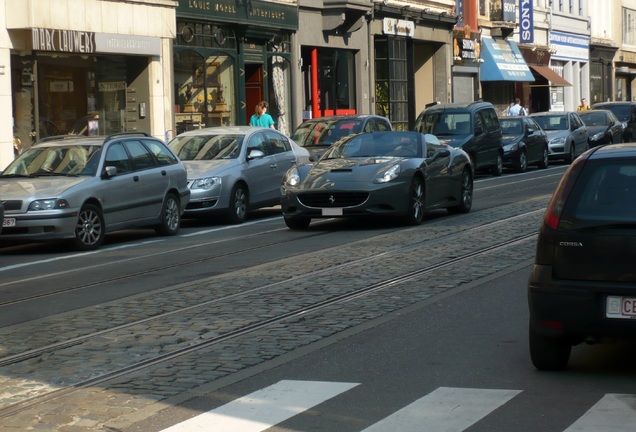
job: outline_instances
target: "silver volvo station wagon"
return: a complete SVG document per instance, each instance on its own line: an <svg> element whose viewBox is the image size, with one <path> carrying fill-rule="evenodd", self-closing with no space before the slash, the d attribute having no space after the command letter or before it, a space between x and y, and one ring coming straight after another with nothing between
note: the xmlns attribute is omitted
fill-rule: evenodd
<svg viewBox="0 0 636 432"><path fill-rule="evenodd" d="M0 175L0 198L6 211L0 240L31 242L70 239L77 250L91 250L99 248L107 232L142 226L152 226L160 235L176 235L180 227L181 217L190 197L185 166L163 142L144 133L131 132L111 135L105 137L67 136L50 137L37 143L16 158Z"/></svg>

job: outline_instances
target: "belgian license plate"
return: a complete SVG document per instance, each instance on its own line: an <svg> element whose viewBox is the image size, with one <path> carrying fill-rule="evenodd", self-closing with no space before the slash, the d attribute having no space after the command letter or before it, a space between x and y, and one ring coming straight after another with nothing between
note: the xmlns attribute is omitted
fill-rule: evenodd
<svg viewBox="0 0 636 432"><path fill-rule="evenodd" d="M15 227L16 221L16 219L14 218L4 218L2 226L5 227Z"/></svg>
<svg viewBox="0 0 636 432"><path fill-rule="evenodd" d="M636 319L636 297L608 296L606 302L606 317L609 318Z"/></svg>
<svg viewBox="0 0 636 432"><path fill-rule="evenodd" d="M341 208L323 208L322 211L322 216L342 216L343 214L343 209Z"/></svg>

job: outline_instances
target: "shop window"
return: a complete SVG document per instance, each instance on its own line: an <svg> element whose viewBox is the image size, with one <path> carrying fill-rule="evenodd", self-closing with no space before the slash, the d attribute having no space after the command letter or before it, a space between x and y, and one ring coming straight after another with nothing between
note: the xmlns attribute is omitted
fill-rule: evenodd
<svg viewBox="0 0 636 432"><path fill-rule="evenodd" d="M175 121L177 134L187 130L209 126L221 126L235 124L236 109L235 102L235 60L224 53L215 53L205 57L194 50L185 49L176 51L174 58L175 100Z"/></svg>
<svg viewBox="0 0 636 432"><path fill-rule="evenodd" d="M318 111L310 114L315 117L343 114L353 114L357 113L356 101L354 52L349 50L323 48L305 47L302 51L302 56L305 106L310 113L313 109L314 97L318 106ZM315 87L312 81L315 70L318 79ZM318 62L314 64L314 53Z"/></svg>
<svg viewBox="0 0 636 432"><path fill-rule="evenodd" d="M406 38L377 38L375 42L375 62L376 74L375 91L376 113L388 117L391 121L394 130L408 130L408 74Z"/></svg>

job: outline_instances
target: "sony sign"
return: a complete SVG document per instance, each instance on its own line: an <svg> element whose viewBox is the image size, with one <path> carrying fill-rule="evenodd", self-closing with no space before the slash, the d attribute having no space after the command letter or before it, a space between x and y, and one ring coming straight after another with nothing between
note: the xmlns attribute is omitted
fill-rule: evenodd
<svg viewBox="0 0 636 432"><path fill-rule="evenodd" d="M534 43L534 32L533 17L532 0L519 0L519 37L520 43Z"/></svg>

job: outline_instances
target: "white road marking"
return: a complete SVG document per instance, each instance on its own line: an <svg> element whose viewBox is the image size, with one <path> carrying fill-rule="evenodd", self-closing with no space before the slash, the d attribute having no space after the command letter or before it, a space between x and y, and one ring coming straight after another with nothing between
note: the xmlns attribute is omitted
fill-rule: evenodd
<svg viewBox="0 0 636 432"><path fill-rule="evenodd" d="M469 427L514 397L522 391L515 390L478 389L441 387L364 430L363 432L440 432L460 432Z"/></svg>
<svg viewBox="0 0 636 432"><path fill-rule="evenodd" d="M302 381L283 380L273 385L240 398L220 407L163 430L163 432L261 432L275 425L358 385L353 383Z"/></svg>
<svg viewBox="0 0 636 432"><path fill-rule="evenodd" d="M636 395L630 394L606 394L579 419L563 432L623 432L632 429L636 423Z"/></svg>

